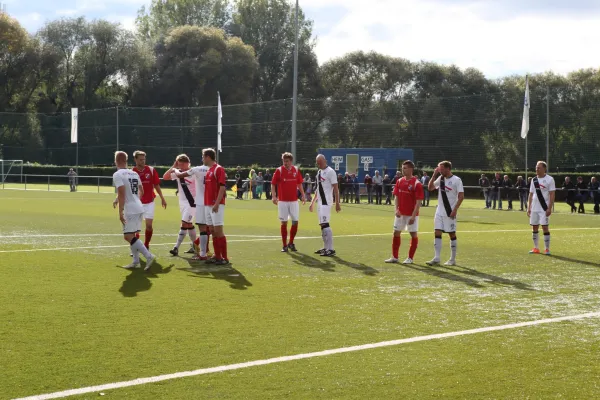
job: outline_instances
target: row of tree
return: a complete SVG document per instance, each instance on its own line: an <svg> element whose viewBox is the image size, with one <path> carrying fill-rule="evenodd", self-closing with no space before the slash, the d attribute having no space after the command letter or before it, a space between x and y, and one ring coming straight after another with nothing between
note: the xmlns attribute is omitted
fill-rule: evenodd
<svg viewBox="0 0 600 400"><path fill-rule="evenodd" d="M240 107L225 115L225 134L243 153L230 152L229 163L277 163L277 152L289 149L291 106L286 100L292 96L295 13L286 0L153 0L150 6L139 10L136 33L104 20L87 21L84 17L50 21L32 36L8 15L0 13L0 141L6 154L10 148L38 149L36 153L14 153L11 158L29 158L33 161L72 164L72 155L52 150L69 145L68 134L69 118L57 117L77 106L84 117L87 110L115 107L157 107L154 118L166 115L164 108L215 106L217 90L224 104L261 103L260 107ZM319 66L314 50L313 22L300 13L299 91L298 158L310 161L318 147L412 147L418 159L429 165L442 158L450 158L463 167L512 169L523 165L525 146L519 138L525 78L512 76L489 81L480 71L426 62L416 62L375 53L354 52ZM595 163L600 141L600 71L583 69L564 76L547 73L530 77L532 92L530 147L531 160L545 157L546 101L550 108L551 164L558 166ZM215 121L214 113L181 112L177 124L190 147L205 142L203 135ZM89 147L115 144L112 121L89 121ZM149 133L147 120L129 121L125 137L151 143L165 137L165 131ZM269 154L246 150L259 143L268 143ZM152 122L153 126L172 125Z"/></svg>

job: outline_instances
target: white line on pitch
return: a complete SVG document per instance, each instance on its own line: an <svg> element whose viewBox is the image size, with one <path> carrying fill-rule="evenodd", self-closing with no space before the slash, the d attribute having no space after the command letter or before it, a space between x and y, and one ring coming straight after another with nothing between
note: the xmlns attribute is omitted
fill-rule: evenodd
<svg viewBox="0 0 600 400"><path fill-rule="evenodd" d="M0 239L34 238L49 238L72 237L121 237L123 234L117 234L99 233L95 234L83 233L77 234L35 234L5 235L0 235ZM512 230L509 229L505 230L483 230L459 231L459 233L495 233L518 232L530 232L530 230L516 229ZM580 227L578 228L553 228L552 231L561 231L568 230L572 231L581 230L600 230L600 227ZM384 236L390 233L374 233L372 234L341 235L335 237L351 237L374 236ZM254 235L251 237L260 238L270 238L277 239L281 236L273 235ZM163 236L167 237L176 235L172 233L162 233L160 234L155 234L152 236ZM227 235L227 237L249 237L249 235ZM419 234L428 234L433 233L430 231L423 232L419 232Z"/></svg>
<svg viewBox="0 0 600 400"><path fill-rule="evenodd" d="M100 245L77 247L45 248L20 249L8 250L0 250L0 253L21 253L45 251L59 251L78 250L93 249L114 248L129 247L125 244L121 245ZM245 242L276 241L282 239L278 236L258 236L252 239L238 239L228 240L228 243ZM519 232L526 233L531 231L529 230L485 230L483 231L460 231L461 234L466 233L502 233ZM372 237L387 236L391 233L375 233L373 234L339 235L334 238ZM560 228L552 229L552 231L596 230L600 230L600 226L599 228ZM296 237L296 240L302 240L321 239L320 235L313 237ZM172 245L172 243L164 243L154 244L153 242L152 246L161 246ZM228 237L250 237L247 235L232 235ZM432 234L431 230L426 232L421 232L418 234ZM86 234L76 236L86 237Z"/></svg>
<svg viewBox="0 0 600 400"><path fill-rule="evenodd" d="M411 343L489 332L506 330L560 322L600 317L600 312L593 312L584 314L552 318L481 328L415 337L367 344L326 350L322 351L273 358L207 368L162 375L100 385L68 390L22 398L15 400L46 400L122 388L194 376L203 375L246 368L304 359L326 356L338 354L394 346Z"/></svg>

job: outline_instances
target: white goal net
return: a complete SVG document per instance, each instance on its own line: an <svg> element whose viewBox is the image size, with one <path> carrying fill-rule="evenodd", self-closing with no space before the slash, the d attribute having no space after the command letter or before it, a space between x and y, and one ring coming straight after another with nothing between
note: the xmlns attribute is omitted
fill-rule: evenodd
<svg viewBox="0 0 600 400"><path fill-rule="evenodd" d="M23 160L6 160L0 159L0 183L17 182L23 182Z"/></svg>

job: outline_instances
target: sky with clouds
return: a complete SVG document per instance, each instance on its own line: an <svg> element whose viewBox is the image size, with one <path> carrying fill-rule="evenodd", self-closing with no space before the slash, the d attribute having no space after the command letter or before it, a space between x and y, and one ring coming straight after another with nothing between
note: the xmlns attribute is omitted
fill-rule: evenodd
<svg viewBox="0 0 600 400"><path fill-rule="evenodd" d="M320 63L355 50L374 50L388 55L406 58L412 61L426 60L446 64L455 64L462 68L477 67L490 79L515 74L537 73L551 70L563 74L582 68L600 68L600 52L596 51L596 44L600 42L600 0L300 0L300 4L309 18L314 21L317 44L316 51ZM32 33L46 21L58 18L85 15L88 19L103 18L122 23L126 28L133 28L137 11L143 5L148 4L150 0L8 0L0 0L7 7L7 11Z"/></svg>

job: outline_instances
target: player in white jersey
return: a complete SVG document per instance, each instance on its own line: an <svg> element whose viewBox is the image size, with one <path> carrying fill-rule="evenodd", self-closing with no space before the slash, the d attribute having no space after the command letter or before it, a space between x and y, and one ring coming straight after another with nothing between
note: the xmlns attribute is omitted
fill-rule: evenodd
<svg viewBox="0 0 600 400"><path fill-rule="evenodd" d="M542 225L544 235L545 255L550 255L550 243L549 220L554 205L556 188L554 179L550 175L546 174L547 168L546 162L538 161L536 165L536 176L532 179L530 187L527 213L530 218L530 224L533 230L532 234L534 247L529 253L532 254L540 254L539 245L539 225Z"/></svg>
<svg viewBox="0 0 600 400"><path fill-rule="evenodd" d="M201 165L179 173L177 174L177 178L180 179L188 177L192 177L195 182L195 202L196 206L195 210L195 222L198 227L200 237L195 240L196 255L191 259L196 260L207 260L209 256L208 248L209 242L209 230L207 229L204 202L205 180L209 167L204 165Z"/></svg>
<svg viewBox="0 0 600 400"><path fill-rule="evenodd" d="M434 258L425 264L432 266L439 265L440 261L442 245L442 233L448 233L450 238L451 258L444 265L451 266L456 265L457 241L456 232L457 224L456 219L458 210L464 199L464 189L462 180L451 173L452 165L450 161L442 161L437 166L427 188L430 192L439 189L438 196L438 203L434 219L434 225L435 235L434 244L435 254Z"/></svg>
<svg viewBox="0 0 600 400"><path fill-rule="evenodd" d="M317 212L321 228L324 247L314 253L327 257L335 256L336 252L333 248L333 234L330 225L331 207L335 201L336 213L341 211L339 191L336 172L332 168L327 166L325 155L319 154L315 160L319 169L317 176L317 189L310 206L309 211L313 213L314 207L314 203L318 201L317 208Z"/></svg>
<svg viewBox="0 0 600 400"><path fill-rule="evenodd" d="M140 268L140 262L139 254L141 253L146 259L145 271L149 271L156 258L135 235L141 230L144 209L139 196L143 194L143 188L138 174L131 170L127 169L127 153L118 150L115 154L115 164L118 170L113 175L113 183L117 190L119 214L119 218L123 226L124 239L129 243L133 259L132 263L124 267L127 269Z"/></svg>
<svg viewBox="0 0 600 400"><path fill-rule="evenodd" d="M195 179L186 178L178 178L178 174L188 171L190 168L190 159L186 154L181 154L177 156L172 167L166 171L163 177L165 181L171 180L177 182L178 188L178 193L181 216L181 226L177 241L174 247L170 252L173 256L179 255L179 248L185 238L186 234L189 234L192 244L191 252L194 253L194 243L196 239L196 233L193 221L196 211L195 194L196 196Z"/></svg>

